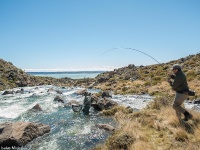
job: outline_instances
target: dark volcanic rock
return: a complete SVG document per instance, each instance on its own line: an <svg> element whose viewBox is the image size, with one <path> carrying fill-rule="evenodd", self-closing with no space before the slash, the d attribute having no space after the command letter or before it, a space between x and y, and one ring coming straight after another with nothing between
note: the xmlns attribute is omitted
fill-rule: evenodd
<svg viewBox="0 0 200 150"><path fill-rule="evenodd" d="M20 122L12 123L10 122L0 123L0 146L5 147L5 146L7 147L18 146L22 146L26 145L26 144L39 136L41 136L50 131L50 127L48 125L40 124L36 124L29 122Z"/></svg>
<svg viewBox="0 0 200 150"><path fill-rule="evenodd" d="M60 96L56 96L54 99L54 101L60 102L64 103L64 101Z"/></svg>
<svg viewBox="0 0 200 150"><path fill-rule="evenodd" d="M29 110L30 111L43 111L40 105L38 104L37 103L34 107Z"/></svg>
<svg viewBox="0 0 200 150"><path fill-rule="evenodd" d="M105 109L109 109L113 108L113 107L118 105L118 103L112 100L106 99L105 98L103 99L98 101L97 104L101 110Z"/></svg>
<svg viewBox="0 0 200 150"><path fill-rule="evenodd" d="M24 94L24 89L20 89L22 90L17 90L16 93Z"/></svg>
<svg viewBox="0 0 200 150"><path fill-rule="evenodd" d="M110 92L103 92L102 94L102 98L107 97L113 97L108 93Z"/></svg>
<svg viewBox="0 0 200 150"><path fill-rule="evenodd" d="M195 99L194 104L200 104L200 99L196 100Z"/></svg>
<svg viewBox="0 0 200 150"><path fill-rule="evenodd" d="M14 91L6 91L1 95L13 94L14 94Z"/></svg>

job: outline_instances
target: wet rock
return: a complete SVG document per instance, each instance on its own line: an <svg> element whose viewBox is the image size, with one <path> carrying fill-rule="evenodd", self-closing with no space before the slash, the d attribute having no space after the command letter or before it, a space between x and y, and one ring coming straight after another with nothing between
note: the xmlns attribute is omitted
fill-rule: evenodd
<svg viewBox="0 0 200 150"><path fill-rule="evenodd" d="M93 110L100 111L102 110L102 107L101 109L97 103L92 103L91 106L92 107L95 109Z"/></svg>
<svg viewBox="0 0 200 150"><path fill-rule="evenodd" d="M64 103L64 101L60 96L56 96L54 99L54 101L55 101L59 102Z"/></svg>
<svg viewBox="0 0 200 150"><path fill-rule="evenodd" d="M20 122L12 123L10 122L0 123L0 145L5 147L20 146L20 147L26 145L26 144L39 136L41 136L50 131L50 127L48 125L42 124L37 124L29 122Z"/></svg>
<svg viewBox="0 0 200 150"><path fill-rule="evenodd" d="M112 100L106 99L105 98L100 100L97 102L98 107L102 110L105 109L109 109L113 108L113 107L118 105L117 102L116 102Z"/></svg>
<svg viewBox="0 0 200 150"><path fill-rule="evenodd" d="M81 105L79 104L81 103L75 100L72 100L65 104L65 108L67 106L77 105Z"/></svg>
<svg viewBox="0 0 200 150"><path fill-rule="evenodd" d="M82 90L78 90L80 91L75 92L75 94L80 95L84 95L84 93L88 90L84 89Z"/></svg>
<svg viewBox="0 0 200 150"><path fill-rule="evenodd" d="M4 91L4 93L2 95L14 94L14 91Z"/></svg>
<svg viewBox="0 0 200 150"><path fill-rule="evenodd" d="M47 91L48 93L55 92L56 92L53 88L49 88Z"/></svg>
<svg viewBox="0 0 200 150"><path fill-rule="evenodd" d="M107 131L114 131L116 129L114 127L108 124L96 124L95 126L100 129L103 129Z"/></svg>
<svg viewBox="0 0 200 150"><path fill-rule="evenodd" d="M195 99L194 104L200 104L200 99L196 100Z"/></svg>
<svg viewBox="0 0 200 150"><path fill-rule="evenodd" d="M105 90L102 94L102 98L107 97L113 97L108 93L110 92L105 92Z"/></svg>
<svg viewBox="0 0 200 150"><path fill-rule="evenodd" d="M49 93L55 93L62 94L62 91L56 90L52 88L51 88L46 91Z"/></svg>
<svg viewBox="0 0 200 150"><path fill-rule="evenodd" d="M20 89L22 90L17 90L16 93L23 94L24 94L24 89Z"/></svg>
<svg viewBox="0 0 200 150"><path fill-rule="evenodd" d="M35 111L33 112L39 111L43 111L40 105L38 104L37 103L34 107L29 110L30 111Z"/></svg>

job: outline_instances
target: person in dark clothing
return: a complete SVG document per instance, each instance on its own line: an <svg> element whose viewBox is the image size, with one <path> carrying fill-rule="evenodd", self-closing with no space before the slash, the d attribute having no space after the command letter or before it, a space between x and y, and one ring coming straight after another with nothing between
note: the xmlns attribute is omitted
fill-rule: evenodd
<svg viewBox="0 0 200 150"><path fill-rule="evenodd" d="M83 103L84 107L82 111L83 111L84 115L89 115L89 110L91 106L91 93L89 93L85 92L84 95L85 97Z"/></svg>
<svg viewBox="0 0 200 150"><path fill-rule="evenodd" d="M170 84L172 88L176 93L173 105L173 107L175 110L178 118L181 119L181 113L183 113L185 117L185 118L182 120L187 121L192 118L192 115L186 110L182 107L181 106L185 99L186 100L188 97L188 93L189 89L186 77L184 73L183 73L180 65L179 64L175 64L171 69L172 69L173 74L169 74L169 78L170 77L168 81Z"/></svg>

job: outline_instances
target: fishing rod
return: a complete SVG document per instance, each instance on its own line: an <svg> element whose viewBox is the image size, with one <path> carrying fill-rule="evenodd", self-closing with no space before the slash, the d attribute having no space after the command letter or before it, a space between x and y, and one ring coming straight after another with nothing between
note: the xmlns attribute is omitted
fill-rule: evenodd
<svg viewBox="0 0 200 150"><path fill-rule="evenodd" d="M140 50L139 50L132 48L125 48L121 47L123 48L113 48L106 51L101 54L103 55L108 52L110 51L117 50L122 50L122 49L135 51L139 52L149 57L155 61L159 64L160 64L160 62L150 55Z"/></svg>

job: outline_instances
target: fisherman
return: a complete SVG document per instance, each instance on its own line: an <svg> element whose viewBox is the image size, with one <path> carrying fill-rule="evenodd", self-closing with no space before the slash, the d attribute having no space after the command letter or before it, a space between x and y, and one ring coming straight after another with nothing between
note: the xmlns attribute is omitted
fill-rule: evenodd
<svg viewBox="0 0 200 150"><path fill-rule="evenodd" d="M181 108L181 104L188 98L188 92L189 90L187 80L185 75L182 71L181 66L179 64L175 64L171 69L173 73L170 73L169 76L170 77L168 81L170 84L172 88L176 93L173 105L174 110L175 109L177 117L180 119L181 119L181 113L183 113L185 117L185 118L182 120L187 121L192 118L192 115L186 110L182 107Z"/></svg>
<svg viewBox="0 0 200 150"><path fill-rule="evenodd" d="M83 111L84 115L89 115L89 110L91 106L91 93L85 92L84 95L85 97L83 103L84 107L82 111Z"/></svg>

